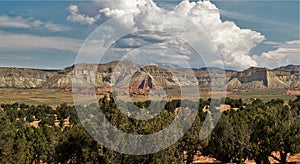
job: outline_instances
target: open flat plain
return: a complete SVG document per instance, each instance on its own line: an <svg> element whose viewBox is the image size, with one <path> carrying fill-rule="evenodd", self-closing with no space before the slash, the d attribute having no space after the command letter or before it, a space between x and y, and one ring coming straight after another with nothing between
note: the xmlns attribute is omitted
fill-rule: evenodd
<svg viewBox="0 0 300 164"><path fill-rule="evenodd" d="M11 104L16 102L21 103L32 105L38 105L43 104L55 107L61 104L66 103L71 105L74 104L73 100L73 96L71 92L63 92L52 89L24 89L4 88L0 88L0 104L7 103ZM227 92L227 97L234 99L242 99L245 103L249 103L256 99L260 99L264 101L268 101L272 99L280 98L284 100L286 103L290 100L296 99L296 94L287 94L287 90L280 89L278 90L256 89L258 90L250 90L246 92ZM149 98L146 96L137 96L135 97L131 97L131 100L135 102L140 101L144 101ZM201 92L200 97L205 100L211 97L213 93L205 92ZM100 98L104 95L97 95L97 98ZM170 98L167 100L175 99L177 98ZM217 94L219 93L214 93Z"/></svg>

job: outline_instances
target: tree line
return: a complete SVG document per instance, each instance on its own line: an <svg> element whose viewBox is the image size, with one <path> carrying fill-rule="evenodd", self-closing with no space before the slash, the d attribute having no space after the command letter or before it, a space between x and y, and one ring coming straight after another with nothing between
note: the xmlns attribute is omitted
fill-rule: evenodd
<svg viewBox="0 0 300 164"><path fill-rule="evenodd" d="M286 163L288 154L300 153L300 95L295 99L290 101L286 105L282 99L274 99L270 101L264 102L258 99L249 104L243 103L243 100L234 100L227 97L220 101L239 109L224 111L216 126L210 135L204 140L199 140L199 132L208 113L202 109L211 104L211 99L205 100L199 99L198 113L194 122L191 127L180 140L167 149L153 154L138 156L122 154L113 151L106 148L93 139L86 131L79 119L74 106L63 104L54 109L52 107L45 105L32 106L18 103L10 104L1 104L0 119L0 163L37 163L41 162L48 163L128 163L133 161L137 163L191 163L195 154L199 152L204 155L213 157L220 161L226 163L230 162L241 163L248 159L253 160L258 163L270 163L269 157L273 157L277 161L281 163ZM160 114L152 119L146 121L136 120L121 112L112 97L105 97L99 100L99 105L106 118L115 126L119 129L131 134L151 134L160 131L170 124L175 117L182 102L178 100L167 102ZM130 109L143 110L151 103L148 101L131 104L122 104ZM83 108L97 119L99 111L96 103ZM33 121L38 121L38 127L29 126ZM214 112L216 110L212 105L208 112ZM271 152L278 152L280 156L274 156ZM109 132L103 131L105 133L109 136ZM66 120L70 120L67 126ZM114 142L122 142L119 139Z"/></svg>

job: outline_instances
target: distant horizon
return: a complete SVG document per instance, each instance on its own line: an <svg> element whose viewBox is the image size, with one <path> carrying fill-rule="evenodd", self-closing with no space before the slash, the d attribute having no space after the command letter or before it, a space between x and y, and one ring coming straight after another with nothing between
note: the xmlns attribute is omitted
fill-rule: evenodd
<svg viewBox="0 0 300 164"><path fill-rule="evenodd" d="M44 68L26 67L18 67L0 66L0 69L10 69L8 68L17 69L30 69L35 70L52 71L56 71L63 70L67 68L82 64L85 65L103 65L110 64L110 63L123 61L125 60L112 60L114 61L110 61L101 63L75 63L71 65L65 67L59 68ZM222 69L222 68L215 66L206 66L197 68L193 67L188 68L191 69L200 69L213 68L228 71L244 71L249 69L252 68L268 69L273 70L283 67L294 66L299 66L300 68L300 64L287 64L289 65L284 65L277 67L272 68L266 67L254 67L252 66L245 69L240 70L227 68ZM130 60L128 61L130 61L138 65L145 66L152 66L152 65L167 69L169 69L168 68L155 64L144 64L136 63ZM185 69L189 67L183 68L177 68L173 67L176 69ZM125 59L127 60L129 59Z"/></svg>

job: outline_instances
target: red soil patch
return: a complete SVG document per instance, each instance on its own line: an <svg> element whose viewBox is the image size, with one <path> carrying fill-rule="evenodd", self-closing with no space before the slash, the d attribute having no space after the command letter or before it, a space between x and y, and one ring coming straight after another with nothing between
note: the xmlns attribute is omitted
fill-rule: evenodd
<svg viewBox="0 0 300 164"><path fill-rule="evenodd" d="M298 88L298 89L285 91L287 92L284 94L289 95L300 95L300 88Z"/></svg>

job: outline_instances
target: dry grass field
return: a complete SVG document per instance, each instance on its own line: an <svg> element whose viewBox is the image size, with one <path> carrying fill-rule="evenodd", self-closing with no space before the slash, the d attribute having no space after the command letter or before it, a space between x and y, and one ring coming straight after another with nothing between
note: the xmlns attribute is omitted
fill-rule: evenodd
<svg viewBox="0 0 300 164"><path fill-rule="evenodd" d="M281 89L276 90L264 89L258 89L254 90L250 90L247 92L235 92L228 94L228 98L229 97L233 99L237 99L241 98L244 102L248 103L252 102L253 99L260 99L264 101L268 101L272 99L276 99L278 98L283 99L286 103L290 100L292 100L296 98L296 95L288 94L286 94L287 90Z"/></svg>
<svg viewBox="0 0 300 164"><path fill-rule="evenodd" d="M7 89L2 88L1 90L0 88L0 103L7 103L11 104L15 102L28 104L31 105L36 105L43 104L48 105L54 107L59 105L63 103L72 104L73 104L73 97L71 93L57 92L56 90L42 89L10 89L12 88Z"/></svg>
<svg viewBox="0 0 300 164"><path fill-rule="evenodd" d="M56 90L44 89L20 89L6 88L2 88L0 91L0 104L5 103L15 103L15 102L28 104L31 105L38 105L43 104L55 107L63 103L66 103L71 105L74 104L73 99L72 93L64 92L60 92ZM290 95L286 94L286 90L250 90L247 92L233 92L227 93L227 96L234 99L239 99L241 98L244 102L249 103L256 98L262 99L264 101L268 101L275 98L281 98L287 102L292 99L296 98L296 95ZM131 101L145 101L150 97L142 96L138 96L136 97L131 97ZM201 92L200 95L202 99L208 99L212 93L205 92ZM168 98L168 100L175 99L177 98ZM103 96L96 96L99 98Z"/></svg>

